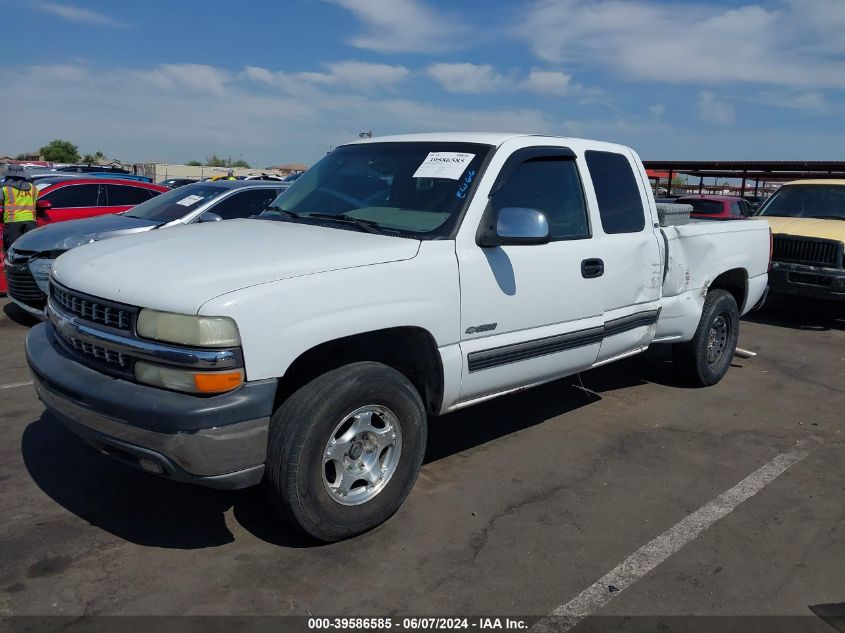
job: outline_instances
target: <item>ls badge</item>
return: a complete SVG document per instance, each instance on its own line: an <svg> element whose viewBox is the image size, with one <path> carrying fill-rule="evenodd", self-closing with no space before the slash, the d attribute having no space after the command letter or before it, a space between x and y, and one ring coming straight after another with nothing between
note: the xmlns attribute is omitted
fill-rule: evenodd
<svg viewBox="0 0 845 633"><path fill-rule="evenodd" d="M469 334L473 334L478 333L495 330L497 326L497 323L489 323L487 324L483 324L476 326L471 326L466 329L465 333L469 335Z"/></svg>

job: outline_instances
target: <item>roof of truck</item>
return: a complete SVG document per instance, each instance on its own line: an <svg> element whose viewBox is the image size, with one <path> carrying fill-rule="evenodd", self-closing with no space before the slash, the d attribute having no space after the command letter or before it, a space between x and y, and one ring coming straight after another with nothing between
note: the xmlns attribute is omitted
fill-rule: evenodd
<svg viewBox="0 0 845 633"><path fill-rule="evenodd" d="M498 146L505 142L514 138L525 137L535 137L539 139L554 139L559 140L566 137L525 133L466 132L437 132L435 133L422 133L375 137L362 139L351 143L394 142L446 142L477 143Z"/></svg>

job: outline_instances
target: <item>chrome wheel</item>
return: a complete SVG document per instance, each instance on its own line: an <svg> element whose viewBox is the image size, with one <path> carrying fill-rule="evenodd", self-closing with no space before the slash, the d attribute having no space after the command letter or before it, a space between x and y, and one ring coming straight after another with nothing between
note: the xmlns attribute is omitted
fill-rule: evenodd
<svg viewBox="0 0 845 633"><path fill-rule="evenodd" d="M708 348L707 355L709 364L713 365L720 361L728 345L731 333L730 328L730 322L721 314L714 319L711 325L708 335Z"/></svg>
<svg viewBox="0 0 845 633"><path fill-rule="evenodd" d="M385 487L395 472L401 455L402 443L401 429L396 415L388 408L378 405L366 405L345 416L335 428L325 447L323 455L323 484L333 500L343 505L358 505L370 501Z"/></svg>

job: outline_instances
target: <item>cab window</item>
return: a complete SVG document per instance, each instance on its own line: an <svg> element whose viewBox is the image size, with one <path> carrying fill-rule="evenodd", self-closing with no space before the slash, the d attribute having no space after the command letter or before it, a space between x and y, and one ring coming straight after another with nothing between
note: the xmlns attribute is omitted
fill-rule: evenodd
<svg viewBox="0 0 845 633"><path fill-rule="evenodd" d="M101 192L102 185L92 184L69 184L56 189L43 195L44 200L49 201L54 209L105 206L105 197Z"/></svg>
<svg viewBox="0 0 845 633"><path fill-rule="evenodd" d="M645 227L645 211L634 173L627 157L620 153L590 150L585 153L586 162L592 179L598 203L601 222L605 233L610 234L641 232Z"/></svg>
<svg viewBox="0 0 845 633"><path fill-rule="evenodd" d="M219 215L224 220L249 217L253 215L257 215L267 209L279 193L279 189L269 188L262 188L238 192L228 197L215 206L209 209L209 212Z"/></svg>
<svg viewBox="0 0 845 633"><path fill-rule="evenodd" d="M134 206L150 199L155 192L144 188L131 186L108 184L105 185L108 203L107 201L108 206Z"/></svg>
<svg viewBox="0 0 845 633"><path fill-rule="evenodd" d="M507 207L519 207L535 209L543 212L548 220L551 241L584 238L590 237L586 206L581 182L575 161L569 158L548 157L528 160L518 165L504 184L494 194L491 201L497 211Z"/></svg>

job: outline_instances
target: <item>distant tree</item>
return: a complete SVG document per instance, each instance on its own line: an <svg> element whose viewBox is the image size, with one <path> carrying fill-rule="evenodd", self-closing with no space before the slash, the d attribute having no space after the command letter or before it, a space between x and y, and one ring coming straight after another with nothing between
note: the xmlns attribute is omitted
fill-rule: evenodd
<svg viewBox="0 0 845 633"><path fill-rule="evenodd" d="M232 167L245 168L251 168L250 164L246 161L242 159L240 159L230 163L232 164L228 165Z"/></svg>
<svg viewBox="0 0 845 633"><path fill-rule="evenodd" d="M96 156L91 154L84 154L82 158L82 162L87 164L91 164L96 162Z"/></svg>
<svg viewBox="0 0 845 633"><path fill-rule="evenodd" d="M45 160L55 162L64 162L71 163L79 161L80 157L77 146L69 141L56 139L45 146L40 148L39 152Z"/></svg>
<svg viewBox="0 0 845 633"><path fill-rule="evenodd" d="M16 156L16 160L21 161L27 160L26 159L26 154L21 153Z"/></svg>
<svg viewBox="0 0 845 633"><path fill-rule="evenodd" d="M95 151L94 158L98 160L102 160L106 158L105 154L101 151L97 150L99 151Z"/></svg>
<svg viewBox="0 0 845 633"><path fill-rule="evenodd" d="M214 167L224 167L228 166L228 162L226 159L219 157L216 153L212 153L212 155L208 156L205 163L207 166Z"/></svg>
<svg viewBox="0 0 845 633"><path fill-rule="evenodd" d="M202 162L196 160L192 160L186 163L189 166L202 166Z"/></svg>

